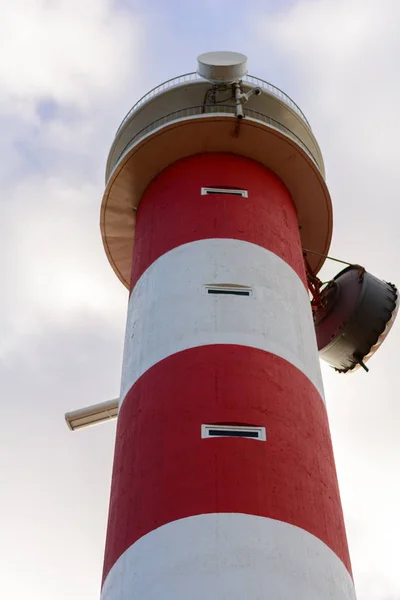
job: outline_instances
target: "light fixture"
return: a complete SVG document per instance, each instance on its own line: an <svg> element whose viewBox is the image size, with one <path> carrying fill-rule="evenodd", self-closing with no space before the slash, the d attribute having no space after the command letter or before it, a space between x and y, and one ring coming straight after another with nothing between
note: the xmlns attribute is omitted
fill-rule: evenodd
<svg viewBox="0 0 400 600"><path fill-rule="evenodd" d="M65 414L65 419L69 428L74 431L75 430L90 426L116 418L118 414L118 409L119 399L114 399L102 403L76 410Z"/></svg>

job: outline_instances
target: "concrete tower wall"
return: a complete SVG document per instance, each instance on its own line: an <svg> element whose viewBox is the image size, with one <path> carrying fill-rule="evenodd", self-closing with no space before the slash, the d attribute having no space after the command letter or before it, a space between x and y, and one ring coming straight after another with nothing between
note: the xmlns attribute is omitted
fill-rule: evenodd
<svg viewBox="0 0 400 600"><path fill-rule="evenodd" d="M275 175L259 163L237 155L221 153L195 155L167 167L148 187L138 206L121 393L104 570L103 600L257 599L292 600L349 600L355 597L306 282L296 211L287 189ZM206 437L204 425L261 428L266 438ZM202 187L246 189L248 198L231 194L201 195ZM236 294L210 292L244 292Z"/></svg>

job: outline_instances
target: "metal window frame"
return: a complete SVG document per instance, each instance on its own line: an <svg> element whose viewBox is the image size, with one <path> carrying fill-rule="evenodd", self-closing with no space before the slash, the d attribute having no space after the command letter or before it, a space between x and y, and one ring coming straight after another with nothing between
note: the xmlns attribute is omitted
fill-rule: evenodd
<svg viewBox="0 0 400 600"><path fill-rule="evenodd" d="M201 195L211 195L220 194L240 196L248 199L248 190L231 188L204 187L201 187Z"/></svg>
<svg viewBox="0 0 400 600"><path fill-rule="evenodd" d="M250 297L253 295L253 291L252 287L243 285L229 284L205 284L204 288L207 295L211 294L212 295L230 295L235 296Z"/></svg>
<svg viewBox="0 0 400 600"><path fill-rule="evenodd" d="M266 441L266 428L261 426L233 425L205 424L201 424L201 439L223 437L238 437L246 439L250 439L260 441ZM217 430L231 431L233 432L232 436L226 436L210 435L209 433L212 429ZM258 432L258 437L241 435L239 436L235 436L234 432Z"/></svg>

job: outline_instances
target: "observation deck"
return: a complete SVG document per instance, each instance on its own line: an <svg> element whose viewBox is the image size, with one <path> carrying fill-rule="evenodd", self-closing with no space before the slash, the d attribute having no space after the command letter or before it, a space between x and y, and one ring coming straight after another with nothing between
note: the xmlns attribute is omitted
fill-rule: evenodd
<svg viewBox="0 0 400 600"><path fill-rule="evenodd" d="M330 196L326 185L323 158L308 121L296 103L277 87L257 77L246 75L241 80L241 88L244 94L259 87L262 93L252 95L243 107L243 119L237 117L237 106L231 83L216 86L196 73L189 73L169 80L154 88L140 99L126 115L117 131L109 153L106 170L106 186L101 209L101 229L104 246L111 265L125 286L129 287L137 208L142 194L157 174L179 159L199 153L212 152L231 152L256 160L275 172L287 187L296 205L303 247L323 255L327 254L332 234L332 213ZM317 273L324 261L323 257L311 254L308 258L312 270Z"/></svg>

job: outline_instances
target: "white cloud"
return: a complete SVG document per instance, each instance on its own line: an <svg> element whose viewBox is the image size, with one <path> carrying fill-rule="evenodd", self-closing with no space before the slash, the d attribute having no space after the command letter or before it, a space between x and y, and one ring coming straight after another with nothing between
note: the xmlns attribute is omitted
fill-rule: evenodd
<svg viewBox="0 0 400 600"><path fill-rule="evenodd" d="M108 282L109 268L102 247L98 222L100 209L101 188L88 182L73 186L55 177L33 176L8 189L8 206L4 208L1 228L4 247L7 239L7 250L0 259L3 264L2 270L10 284L3 293L2 303L9 299L9 309L13 319L21 326L26 327L25 318L32 320L31 310L49 315L57 313L68 317L68 313L78 309L107 312L120 301L119 285L112 286Z"/></svg>
<svg viewBox="0 0 400 600"><path fill-rule="evenodd" d="M113 0L14 0L3 7L0 23L0 117L2 125L2 162L0 188L2 211L1 229L3 252L0 259L7 284L0 299L2 314L1 350L3 354L19 344L21 337L38 330L57 313L60 321L74 318L74 313L88 309L111 316L113 309L119 310L125 303L125 293L108 266L101 243L99 224L103 169L112 134L109 117L114 113L121 117L121 103L125 103L134 78L139 72L143 22L135 13L117 9ZM55 114L41 115L39 109L43 101L50 102Z"/></svg>
<svg viewBox="0 0 400 600"><path fill-rule="evenodd" d="M289 12L270 15L257 25L260 34L291 62L287 67L297 75L301 92L318 127L330 127L328 136L339 144L347 143L339 148L349 156L356 148L369 163L381 158L389 135L400 122L397 109L400 92L400 82L397 73L397 66L400 44L398 33L400 22L400 4L394 0L384 0L378 3L373 0L309 0L302 2L297 2Z"/></svg>
<svg viewBox="0 0 400 600"><path fill-rule="evenodd" d="M113 97L124 78L137 69L141 36L140 20L132 13L116 9L112 0L14 0L3 5L0 23L1 54L0 67L0 99L3 110L14 111L21 115L32 113L33 104L42 98L49 98L61 103L67 103L81 108L89 106L98 95L106 101Z"/></svg>
<svg viewBox="0 0 400 600"><path fill-rule="evenodd" d="M145 23L137 13L119 8L113 0L14 0L3 4L0 22L0 96L1 152L0 187L2 253L0 257L3 285L0 301L1 320L0 353L2 357L16 357L23 340L33 335L51 335L51 327L74 320L86 310L110 320L123 317L126 293L110 269L102 247L99 229L99 217L102 192L102 175L113 129L112 116L121 117L121 105L127 102L139 69Z"/></svg>
<svg viewBox="0 0 400 600"><path fill-rule="evenodd" d="M97 598L104 541L113 440L113 426L81 438L70 437L63 421L64 411L115 397L118 393L127 293L110 268L102 246L99 225L104 167L114 128L122 116L138 74L145 24L137 14L116 7L111 0L15 0L3 3L0 24L0 122L1 126L0 219L2 290L0 296L0 384L4 411L0 435L8 452L1 453L0 470L11 483L12 494L3 493L0 512L7 516L1 526L7 552L2 558L6 566L3 581L4 594L10 598ZM60 587L60 579L73 572L67 583ZM21 564L28 575L19 578ZM23 546L15 541L23 533ZM91 463L85 473L85 458Z"/></svg>

